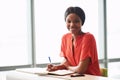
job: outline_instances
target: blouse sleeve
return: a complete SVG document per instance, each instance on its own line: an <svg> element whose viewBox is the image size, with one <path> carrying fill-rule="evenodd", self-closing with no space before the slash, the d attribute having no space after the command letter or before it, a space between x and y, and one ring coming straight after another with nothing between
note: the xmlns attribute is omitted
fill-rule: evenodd
<svg viewBox="0 0 120 80"><path fill-rule="evenodd" d="M61 48L60 55L61 57L65 57L65 36L63 36L62 39L61 44Z"/></svg>
<svg viewBox="0 0 120 80"><path fill-rule="evenodd" d="M82 50L81 48L82 52L81 50L80 62L81 61L89 57L90 57L92 63L96 61L97 59L97 53L96 42L94 37L91 33L90 35L87 35L83 38L82 43Z"/></svg>

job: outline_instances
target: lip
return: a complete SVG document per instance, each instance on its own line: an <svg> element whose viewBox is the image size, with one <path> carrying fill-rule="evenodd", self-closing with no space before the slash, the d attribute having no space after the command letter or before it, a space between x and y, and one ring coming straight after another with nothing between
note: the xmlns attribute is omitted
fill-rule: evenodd
<svg viewBox="0 0 120 80"><path fill-rule="evenodd" d="M69 30L73 33L76 33L77 30L74 28L73 28Z"/></svg>
<svg viewBox="0 0 120 80"><path fill-rule="evenodd" d="M77 30L74 28L70 28L70 30Z"/></svg>

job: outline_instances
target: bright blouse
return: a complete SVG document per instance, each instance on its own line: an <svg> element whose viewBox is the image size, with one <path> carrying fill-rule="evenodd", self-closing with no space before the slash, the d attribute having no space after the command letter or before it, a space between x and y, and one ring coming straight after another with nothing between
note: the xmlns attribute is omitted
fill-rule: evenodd
<svg viewBox="0 0 120 80"><path fill-rule="evenodd" d="M81 35L79 35L76 39L74 47L74 54L73 56L72 41L72 34L70 33L65 34L62 38L61 51L60 55L63 57L65 57L67 59L71 66L76 66L80 63L79 62L84 60L89 57L91 60L91 62L88 67L85 73L86 74L96 75L100 75L100 71L98 58L97 51L96 42L94 37L91 33L87 32L88 33L85 33Z"/></svg>

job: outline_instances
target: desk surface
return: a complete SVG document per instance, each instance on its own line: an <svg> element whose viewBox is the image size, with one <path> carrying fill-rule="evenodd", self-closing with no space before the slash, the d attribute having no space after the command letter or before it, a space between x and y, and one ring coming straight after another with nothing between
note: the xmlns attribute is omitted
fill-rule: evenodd
<svg viewBox="0 0 120 80"><path fill-rule="evenodd" d="M75 77L65 76L61 76L47 75L41 76L33 74L26 73L14 71L9 71L11 72L7 72L7 74L2 73L4 74L0 73L0 80L119 80L117 79L113 79L106 77L95 76L91 75L87 75L79 77Z"/></svg>

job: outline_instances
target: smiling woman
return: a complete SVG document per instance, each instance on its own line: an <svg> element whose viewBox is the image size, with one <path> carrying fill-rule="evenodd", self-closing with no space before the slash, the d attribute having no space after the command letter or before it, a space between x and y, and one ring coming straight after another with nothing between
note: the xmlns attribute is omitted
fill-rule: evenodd
<svg viewBox="0 0 120 80"><path fill-rule="evenodd" d="M67 1L63 0L55 1L57 0L49 0L51 1L45 0L43 1L39 0L35 0L35 30L36 34L35 38L36 46L36 58L37 64L45 63L49 63L48 56L50 56L52 61L52 63L60 62L61 61L61 57L59 56L60 50L61 38L63 34L68 32L68 30L66 28L64 15L64 11L65 11L67 7L72 6L79 6L83 8L84 8L85 12L87 13L86 18L87 16L85 23L82 27L83 31L87 32L89 31L94 34L97 42L98 42L98 9L98 1L96 0L78 0L74 1L68 0ZM50 7L46 7L46 5L48 6ZM92 16L93 14L94 12L94 16ZM78 22L80 21L78 18ZM55 4L52 3L54 2ZM91 11L92 8L92 13ZM51 11L48 11L49 10Z"/></svg>
<svg viewBox="0 0 120 80"><path fill-rule="evenodd" d="M52 71L65 69L70 70L75 73L84 74L88 74L100 76L101 75L99 65L98 56L97 52L96 41L92 33L82 31L81 27L83 26L85 19L85 14L83 10L79 7L68 7L66 11L65 12L65 19L67 28L69 32L65 33L62 37L61 46L60 56L64 58L64 60L59 64L58 65L48 64L47 69L48 71Z"/></svg>

